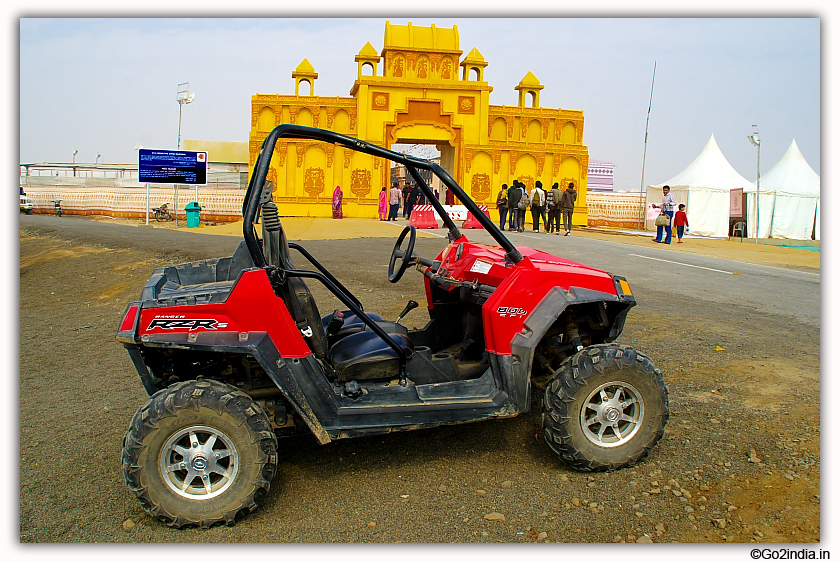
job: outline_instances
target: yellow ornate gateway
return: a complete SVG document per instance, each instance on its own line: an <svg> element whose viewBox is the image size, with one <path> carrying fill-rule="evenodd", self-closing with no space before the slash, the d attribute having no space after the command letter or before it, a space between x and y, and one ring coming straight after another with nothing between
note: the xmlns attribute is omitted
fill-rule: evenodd
<svg viewBox="0 0 840 562"><path fill-rule="evenodd" d="M446 28L385 24L384 47L381 54L368 42L355 57L359 73L348 98L315 96L316 71L306 58L294 71L295 95L252 95L252 127L250 135L250 164L252 170L261 144L273 127L286 123L325 128L390 148L397 143L434 144L441 153L441 164L476 201L493 209L500 185L519 179L531 189L539 179L547 190L556 181L564 188L573 181L579 194L573 221L575 225L587 225L586 189L589 152L583 144L584 111L540 108L541 82L529 71L516 87L520 99L516 107L490 105L489 98L492 87L485 81L484 72L488 63L475 47L463 60L457 26ZM384 160L317 141L279 140L268 177L275 185L274 197L282 216L331 217L330 201L336 185L342 186L345 217L376 217L379 192L390 183L390 167ZM301 96L302 85L309 89Z"/></svg>

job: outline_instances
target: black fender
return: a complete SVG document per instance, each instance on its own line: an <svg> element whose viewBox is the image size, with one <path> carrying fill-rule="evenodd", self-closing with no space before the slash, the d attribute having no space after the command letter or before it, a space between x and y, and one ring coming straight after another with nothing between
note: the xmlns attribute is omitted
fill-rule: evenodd
<svg viewBox="0 0 840 562"><path fill-rule="evenodd" d="M177 349L188 351L207 351L243 354L253 357L275 384L282 394L304 421L321 444L326 444L332 440L315 413L316 408L319 412L324 405L314 405L309 403L304 392L292 372L289 362L297 369L304 363L303 367L309 370L319 370L319 366L310 364L316 360L311 356L300 358L282 358L267 332L250 332L242 334L235 332L191 332L142 336L142 346ZM135 344L124 344L140 376L143 385L149 395L160 389L146 365L139 346ZM309 395L320 396L329 401L331 392L318 392Z"/></svg>
<svg viewBox="0 0 840 562"><path fill-rule="evenodd" d="M535 349L550 328L569 306L594 302L622 302L627 304L617 315L611 328L608 340L613 341L622 331L627 312L637 303L632 296L621 294L614 294L577 287L571 287L568 291L560 287L553 287L525 319L523 329L512 338L511 345L511 368L513 376L511 383L512 394L521 412L529 411L531 400L531 375Z"/></svg>

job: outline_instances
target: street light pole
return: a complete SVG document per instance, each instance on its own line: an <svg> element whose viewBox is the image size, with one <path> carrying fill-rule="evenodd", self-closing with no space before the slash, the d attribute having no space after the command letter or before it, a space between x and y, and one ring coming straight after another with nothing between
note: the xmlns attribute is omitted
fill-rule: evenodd
<svg viewBox="0 0 840 562"><path fill-rule="evenodd" d="M182 112L183 106L193 102L195 94L189 92L189 82L178 84L177 98L176 98L179 104L179 116L178 137L177 150L180 150L181 134ZM177 184L174 185L175 195L175 217L176 227L178 226L177 191ZM196 186L196 200L197 198L197 188Z"/></svg>
<svg viewBox="0 0 840 562"><path fill-rule="evenodd" d="M180 150L181 133L182 113L183 106L191 103L194 101L195 93L189 93L189 82L178 84L177 99L179 106L179 116L178 139L177 149Z"/></svg>
<svg viewBox="0 0 840 562"><path fill-rule="evenodd" d="M752 124L753 134L747 137L753 145L757 147L757 171L756 194L756 236L755 243L758 244L760 220L759 222L760 212L759 200L760 194L760 138L757 126L758 125Z"/></svg>

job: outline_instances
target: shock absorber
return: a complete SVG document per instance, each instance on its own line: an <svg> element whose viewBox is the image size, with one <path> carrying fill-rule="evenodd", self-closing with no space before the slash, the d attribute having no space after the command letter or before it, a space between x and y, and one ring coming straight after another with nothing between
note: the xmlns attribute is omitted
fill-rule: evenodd
<svg viewBox="0 0 840 562"><path fill-rule="evenodd" d="M277 265L279 261L280 251L280 238L281 224L276 204L272 201L268 201L262 205L262 217L263 237L264 253L266 261L268 265Z"/></svg>
<svg viewBox="0 0 840 562"><path fill-rule="evenodd" d="M578 329L575 323L570 319L566 326L565 334L568 342L570 342L574 347L576 351L580 351L584 348Z"/></svg>

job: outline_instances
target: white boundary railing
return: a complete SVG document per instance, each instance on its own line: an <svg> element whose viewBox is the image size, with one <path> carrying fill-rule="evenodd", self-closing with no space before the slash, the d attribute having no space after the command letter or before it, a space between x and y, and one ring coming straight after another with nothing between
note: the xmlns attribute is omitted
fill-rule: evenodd
<svg viewBox="0 0 840 562"><path fill-rule="evenodd" d="M48 186L40 186L28 181L24 188L26 194L32 199L35 213L54 213L54 200L60 199L62 210L67 214L107 216L117 218L131 218L144 219L146 215L147 191L144 186L132 187L104 187L88 186L84 187L56 185L56 180ZM241 219L245 190L240 189L210 188L198 186L198 198L202 221L219 222L233 222ZM158 187L154 186L149 188L149 208L158 207L165 203L169 205L170 213L175 209L175 186ZM196 190L194 186L179 186L177 193L178 218L186 218L184 207L195 199ZM114 179L102 179L113 184ZM42 178L55 180L61 178Z"/></svg>

